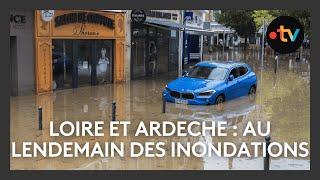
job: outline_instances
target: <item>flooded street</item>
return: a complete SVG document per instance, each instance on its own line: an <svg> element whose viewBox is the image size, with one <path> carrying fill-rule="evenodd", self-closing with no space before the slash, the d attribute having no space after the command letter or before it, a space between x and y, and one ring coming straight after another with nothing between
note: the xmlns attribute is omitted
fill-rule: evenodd
<svg viewBox="0 0 320 180"><path fill-rule="evenodd" d="M249 50L245 53L239 50L229 50L231 51L220 52L204 55L204 59L243 60L252 67L258 78L257 94L255 99L243 97L224 103L222 110L214 106L190 106L167 103L167 113L162 114L162 91L166 84L176 78L168 74L156 77L134 80L125 83L83 87L75 89L58 90L48 94L11 97L10 141L19 144L25 141L47 142L52 141L60 142L67 141L86 142L123 142L128 145L131 141L144 142L148 141L179 142L194 142L201 141L205 142L228 141L237 144L242 142L265 141L260 137L243 137L239 136L215 137L208 136L202 137L134 137L134 130L140 121L172 121L187 120L210 121L226 121L229 126L238 125L237 131L241 132L244 125L249 121L255 122L260 121L265 122L270 120L272 141L292 143L305 141L309 143L308 147L310 151L310 60L308 56L299 61L293 56L280 56L276 75L274 71L274 55L267 52L261 69L260 53L255 50ZM205 170L228 169L263 169L263 158L233 158L205 157L201 158L193 157L183 157L175 158L168 156L161 158L149 158L143 157L133 158L127 157L101 158L87 158L83 157L75 158L10 158L10 169L30 170L37 169L47 170L66 169L96 170L119 169L160 169L184 170L188 169ZM73 121L93 121L102 120L106 122L111 121L111 101L117 101L117 120L127 120L131 122L128 137L49 137L49 121L54 121L56 125L66 120ZM271 160L271 169L310 169L310 157L304 158L282 157ZM39 106L43 107L43 131L38 131L37 110ZM109 129L105 128L106 136Z"/></svg>

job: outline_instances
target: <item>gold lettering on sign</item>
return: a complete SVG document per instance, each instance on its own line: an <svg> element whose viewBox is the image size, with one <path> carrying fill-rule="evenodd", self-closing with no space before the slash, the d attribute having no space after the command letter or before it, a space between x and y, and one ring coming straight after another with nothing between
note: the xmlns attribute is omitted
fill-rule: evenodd
<svg viewBox="0 0 320 180"><path fill-rule="evenodd" d="M99 32L95 31L90 31L86 30L86 24L82 23L84 24L76 24L73 29L73 35L78 36L99 36Z"/></svg>

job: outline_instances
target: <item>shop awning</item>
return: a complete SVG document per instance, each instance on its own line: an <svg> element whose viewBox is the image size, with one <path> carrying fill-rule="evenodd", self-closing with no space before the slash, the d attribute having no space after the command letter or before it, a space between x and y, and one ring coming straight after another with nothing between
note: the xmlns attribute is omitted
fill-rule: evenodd
<svg viewBox="0 0 320 180"><path fill-rule="evenodd" d="M185 30L187 34L198 35L212 35L217 32L214 31L209 30L211 29L200 29L188 27L186 27Z"/></svg>
<svg viewBox="0 0 320 180"><path fill-rule="evenodd" d="M229 29L199 29L187 27L185 28L186 32L186 33L194 35L204 35L211 36L215 34L225 33L225 34L229 33L233 33L236 31Z"/></svg>
<svg viewBox="0 0 320 180"><path fill-rule="evenodd" d="M170 21L159 20L147 18L145 22L143 23L145 24L158 27L161 28L171 29L178 30L184 30L187 32L185 33L196 35L203 35L212 36L213 34L224 33L234 33L234 30L225 27L222 29L223 28L215 29L201 29L192 27L188 27L184 25Z"/></svg>
<svg viewBox="0 0 320 180"><path fill-rule="evenodd" d="M177 23L170 21L159 20L151 19L147 18L145 22L143 23L146 24L153 26L161 26L165 28L177 30L180 30L184 28L184 26L178 23Z"/></svg>

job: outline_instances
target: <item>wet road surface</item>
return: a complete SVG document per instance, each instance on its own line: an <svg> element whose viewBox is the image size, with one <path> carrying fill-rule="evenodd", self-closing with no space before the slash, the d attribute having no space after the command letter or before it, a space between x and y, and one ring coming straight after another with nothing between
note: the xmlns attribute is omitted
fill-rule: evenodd
<svg viewBox="0 0 320 180"><path fill-rule="evenodd" d="M130 81L125 83L83 87L76 89L61 90L37 96L32 95L28 96L11 97L10 141L20 144L24 141L34 141L38 142L51 141L103 142L107 141L128 143L134 140L139 142L154 141L161 141L169 143L173 141L179 142L216 141L230 141L235 143L257 141L263 141L262 137L243 137L239 136L215 137L133 137L133 131L140 121L159 121L200 120L227 121L228 125L236 125L241 127L249 121L255 122L260 121L264 122L271 121L271 135L273 141L290 143L306 141L310 144L310 72L309 57L305 58L301 61L296 61L294 57L280 55L277 73L274 73L274 54L267 53L264 62L264 67L260 68L259 52L250 49L245 53L235 50L215 53L205 55L203 59L238 59L243 60L252 66L257 75L258 81L257 94L254 100L244 97L224 103L222 111L215 106L190 106L167 103L167 113L162 115L162 108L161 93L166 83L176 78L170 75L163 75L156 77ZM95 169L99 170L106 169L242 169L263 169L263 158L230 158L208 157L199 158L195 157L186 157L174 158L167 156L163 158L147 158L143 157L137 158L124 157L104 158L45 158L41 157L33 158L10 158L10 169L24 169L28 170L37 169ZM117 120L130 120L131 126L128 137L50 137L48 127L51 120L57 123L67 120L72 121L80 121L85 120L89 121L102 120L107 122L111 120L111 103L114 99L117 103ZM271 169L310 169L310 157L305 158L284 157L272 159L271 164ZM37 116L37 106L43 106L43 131L38 131ZM105 129L107 135L108 129Z"/></svg>

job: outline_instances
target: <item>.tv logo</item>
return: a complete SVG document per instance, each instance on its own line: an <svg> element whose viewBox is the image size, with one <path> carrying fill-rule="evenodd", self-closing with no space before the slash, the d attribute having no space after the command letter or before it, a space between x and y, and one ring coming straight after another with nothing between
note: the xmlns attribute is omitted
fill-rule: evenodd
<svg viewBox="0 0 320 180"><path fill-rule="evenodd" d="M266 36L267 41L271 48L275 50L277 52L285 54L286 53L290 53L296 51L301 45L303 41L304 37L303 28L299 21L292 17L286 16L280 16L272 21L269 25L266 33L267 37Z"/></svg>
<svg viewBox="0 0 320 180"><path fill-rule="evenodd" d="M291 41L292 42L294 42L296 39L300 31L300 29L296 29L293 35L292 34L291 29L286 29L285 30L284 25L280 25L280 28L276 31L280 33L280 40L283 42L288 42L288 40L289 39L285 38L285 33L287 33L288 34ZM277 37L277 33L275 32L270 32L269 36L271 40L272 39L276 39Z"/></svg>

